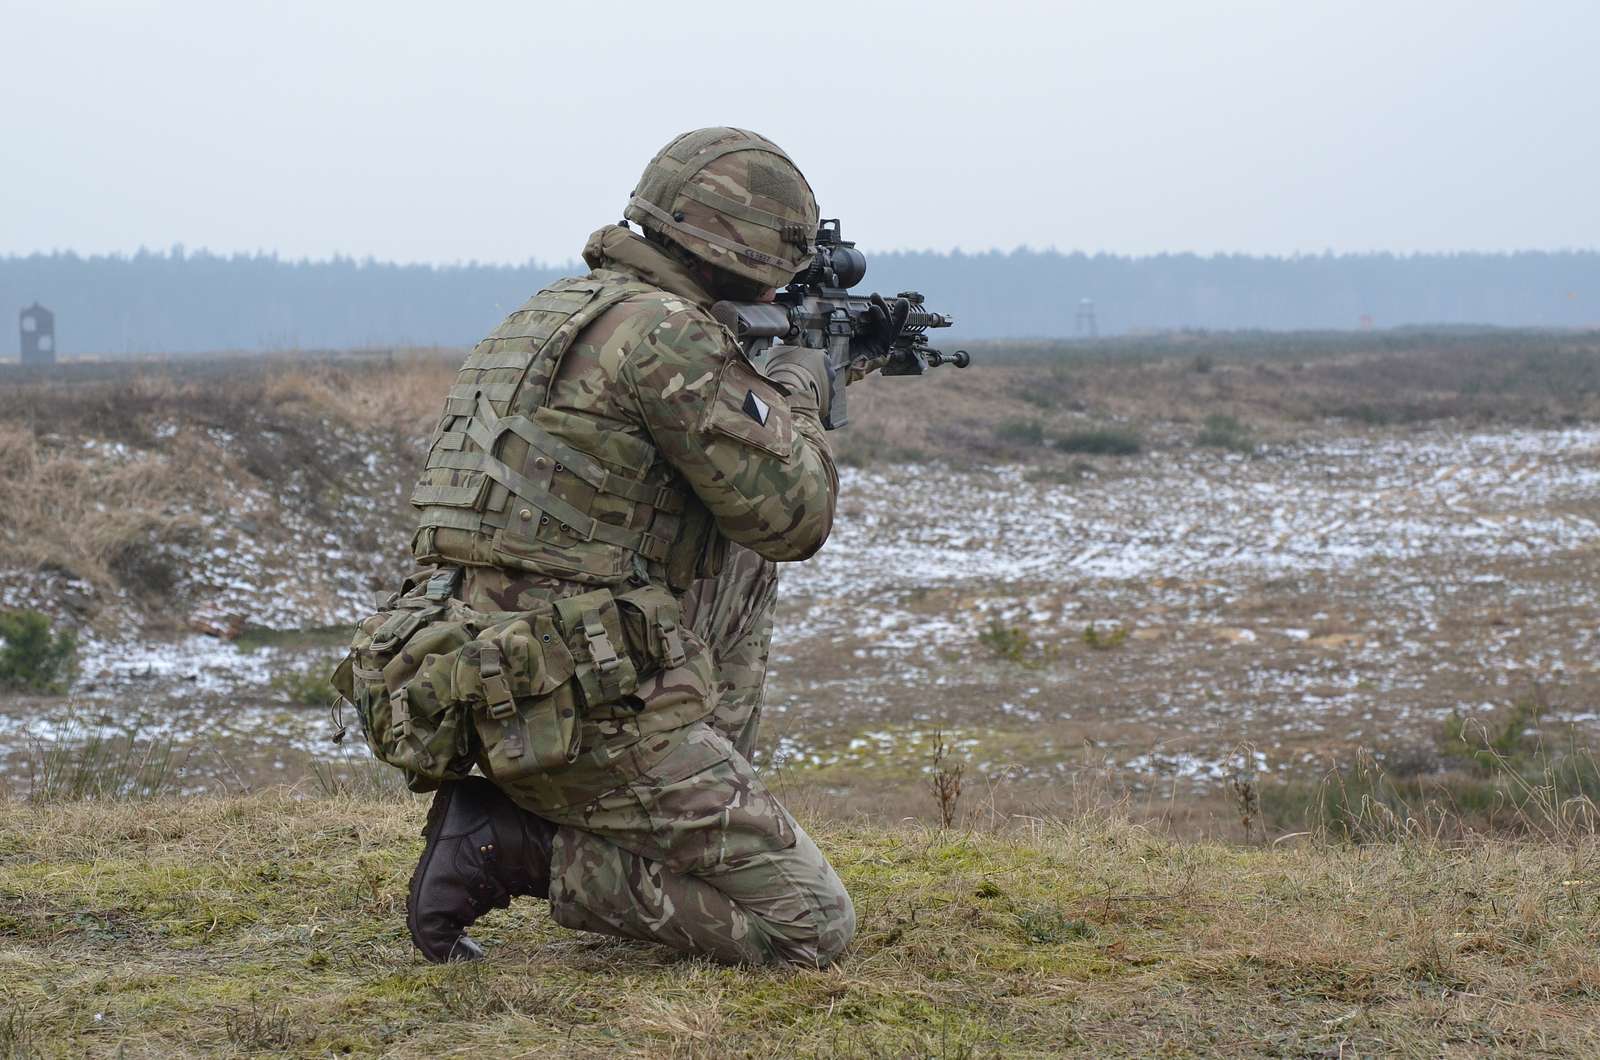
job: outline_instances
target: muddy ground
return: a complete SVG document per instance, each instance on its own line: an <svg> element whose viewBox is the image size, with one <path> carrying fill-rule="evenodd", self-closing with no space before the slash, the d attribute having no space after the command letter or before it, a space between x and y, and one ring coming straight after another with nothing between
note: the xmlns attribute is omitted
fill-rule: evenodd
<svg viewBox="0 0 1600 1060"><path fill-rule="evenodd" d="M1519 698L1541 696L1547 731L1585 741L1600 731L1595 617L1600 581L1600 431L1589 348L1551 365L1535 356L1351 351L1306 363L1064 356L1031 364L986 364L914 380L870 380L853 399L853 425L839 443L844 488L836 534L816 561L785 569L760 761L782 789L814 810L928 817L935 808L926 786L934 733L942 731L963 771L962 813L1055 813L1109 795L1198 831L1230 826L1229 772L1272 778L1313 777L1368 746L1394 755L1434 745L1448 714L1493 717ZM313 762L359 771L360 755L332 747L327 711L305 705L302 675L324 667L391 562L400 573L407 527L399 499L450 362L419 357L286 364L240 374L231 425L214 423L219 384L166 376L143 383L140 417L108 420L82 388L129 386L90 379L10 393L0 407L12 439L31 433L33 478L10 477L13 496L57 489L70 459L79 485L145 475L173 463L172 439L205 437L215 482L196 473L152 511L184 519L182 533L139 521L123 532L157 538L165 564L122 570L99 537L46 554L12 515L0 564L0 601L41 610L82 635L78 676L68 695L0 697L0 739L9 787L26 792L51 747L79 745L93 732L173 746L171 778L190 789L317 783ZM1134 454L1062 451L1097 447L1083 434L1109 430L1139 443ZM38 433L30 412L53 401L84 411ZM275 431L298 470L260 459L260 429ZM387 401L328 401L328 382L345 391L381 390ZM338 439L325 458L304 440L321 430ZM31 517L46 527L54 501Z"/></svg>

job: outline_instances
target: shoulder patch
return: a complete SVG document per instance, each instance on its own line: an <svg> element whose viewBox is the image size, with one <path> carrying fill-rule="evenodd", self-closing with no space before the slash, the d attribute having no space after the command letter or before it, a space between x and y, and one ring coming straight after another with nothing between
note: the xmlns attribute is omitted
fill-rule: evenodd
<svg viewBox="0 0 1600 1060"><path fill-rule="evenodd" d="M743 411L760 425L765 426L771 410L770 404L757 395L755 391L752 389L747 391L743 406Z"/></svg>
<svg viewBox="0 0 1600 1060"><path fill-rule="evenodd" d="M708 403L701 430L728 438L781 459L788 459L793 449L794 431L792 416L780 391L768 380L757 372L742 355L728 358L721 370L714 399Z"/></svg>

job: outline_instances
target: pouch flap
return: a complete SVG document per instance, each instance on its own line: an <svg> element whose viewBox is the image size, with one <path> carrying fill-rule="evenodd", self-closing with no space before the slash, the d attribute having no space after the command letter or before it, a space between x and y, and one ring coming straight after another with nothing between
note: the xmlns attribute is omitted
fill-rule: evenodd
<svg viewBox="0 0 1600 1060"><path fill-rule="evenodd" d="M702 430L721 434L784 459L792 454L794 431L791 412L786 399L776 385L760 375L743 355L728 358L722 367L715 397L707 410Z"/></svg>

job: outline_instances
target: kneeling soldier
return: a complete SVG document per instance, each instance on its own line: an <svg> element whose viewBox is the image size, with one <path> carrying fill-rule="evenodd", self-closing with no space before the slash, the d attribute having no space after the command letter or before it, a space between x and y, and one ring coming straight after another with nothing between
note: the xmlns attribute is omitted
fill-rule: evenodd
<svg viewBox="0 0 1600 1060"><path fill-rule="evenodd" d="M375 752L409 770L414 787L438 786L410 891L407 922L417 946L429 960L473 959L483 954L465 930L514 895L549 898L554 920L571 928L657 942L727 962L825 964L843 952L856 926L849 895L823 855L717 725L717 677L708 647L681 622L680 602L698 579L714 577L734 543L769 561L802 560L828 537L839 482L822 426L832 382L820 350L777 349L760 375L708 310L714 301L766 299L812 260L818 212L810 185L770 140L733 128L705 128L677 137L650 162L625 211L643 235L621 224L594 232L584 250L589 276L555 282L514 313L472 351L448 397L412 502L422 511L414 556L429 568L373 620L353 654L355 694ZM870 349L893 341L892 329L859 340ZM751 710L725 720L724 730L742 727Z"/></svg>

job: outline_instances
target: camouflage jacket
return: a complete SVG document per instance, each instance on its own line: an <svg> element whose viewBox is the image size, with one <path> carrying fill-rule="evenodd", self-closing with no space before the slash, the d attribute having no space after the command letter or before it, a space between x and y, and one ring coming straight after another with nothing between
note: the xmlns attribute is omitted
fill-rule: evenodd
<svg viewBox="0 0 1600 1060"><path fill-rule="evenodd" d="M695 579L715 572L728 538L771 560L806 559L820 548L831 530L838 479L812 395L790 395L756 372L725 329L707 313L713 298L678 261L624 227L606 226L593 234L584 249L588 286L619 300L582 325L555 361L541 395L537 368L497 392L489 371L451 389L452 401L470 401L475 388L499 399L484 416L526 414L617 481L627 476L635 496L616 496L571 475L579 461L556 462L554 473L525 446L507 461L527 474L545 473L544 487L595 520L595 536L587 539L533 505L519 508L515 490L501 500L505 514L451 548L440 547L450 530L427 533L427 507L415 547L419 560L467 565L469 602L500 610L520 610L533 597L565 596L601 585L617 588L647 580L682 594ZM514 349L529 347L527 320L563 286L558 282L513 314L473 352L466 365L511 366ZM446 490L472 476L456 459L437 469L432 452L424 482ZM658 535L645 555L600 539L625 529ZM658 488L666 501L653 507L638 498L638 489ZM448 413L435 438L435 454L452 424ZM480 495L479 508L496 504L493 488Z"/></svg>

